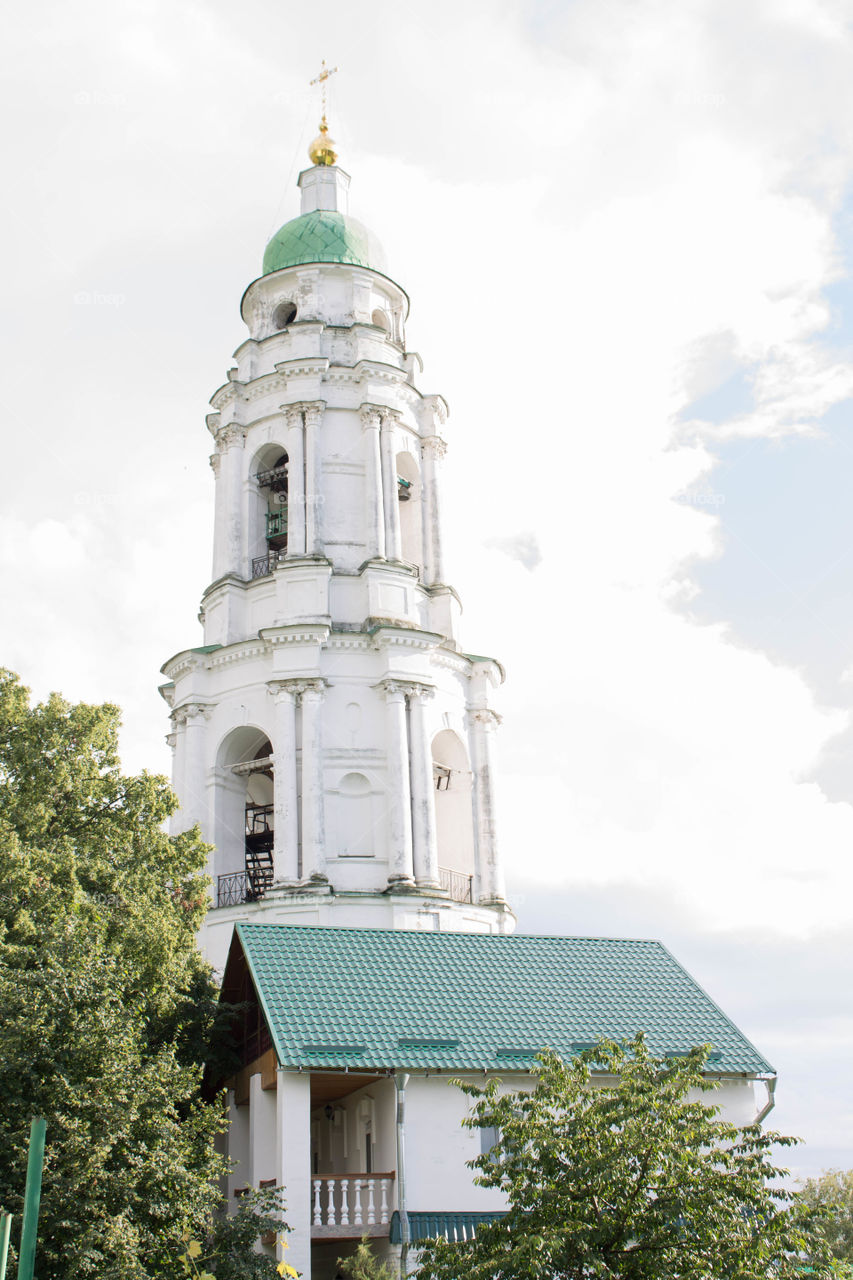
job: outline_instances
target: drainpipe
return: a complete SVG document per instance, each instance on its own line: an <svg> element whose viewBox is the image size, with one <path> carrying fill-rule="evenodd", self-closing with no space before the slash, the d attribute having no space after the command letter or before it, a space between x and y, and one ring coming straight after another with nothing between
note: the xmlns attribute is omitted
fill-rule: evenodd
<svg viewBox="0 0 853 1280"><path fill-rule="evenodd" d="M404 1132L405 1110L405 1089L410 1077L405 1072L394 1076L397 1095L396 1130L397 1181L397 1193L401 1232L401 1253L400 1268L402 1277L408 1273L409 1226L406 1201L405 1160L405 1141Z"/></svg>
<svg viewBox="0 0 853 1280"><path fill-rule="evenodd" d="M777 1083L777 1077L773 1077L764 1081L767 1093L767 1099L764 1105L758 1112L752 1124L761 1124L766 1117L775 1106L775 1091Z"/></svg>

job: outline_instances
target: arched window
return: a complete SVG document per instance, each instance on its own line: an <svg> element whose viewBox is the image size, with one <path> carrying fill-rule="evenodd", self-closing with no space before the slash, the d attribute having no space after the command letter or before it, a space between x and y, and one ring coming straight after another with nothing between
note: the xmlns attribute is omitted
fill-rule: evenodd
<svg viewBox="0 0 853 1280"><path fill-rule="evenodd" d="M472 776L465 746L457 734L451 730L441 730L433 740L432 750L438 854L442 887L457 901L471 901L474 869L474 842L472 800Z"/></svg>
<svg viewBox="0 0 853 1280"><path fill-rule="evenodd" d="M251 482L250 502L253 508L250 514L250 553L252 578L263 577L272 572L281 557L287 552L288 455L280 446L270 445L261 450L254 461Z"/></svg>
<svg viewBox="0 0 853 1280"><path fill-rule="evenodd" d="M297 313L296 305L291 300L285 300L278 304L273 313L272 320L273 329L276 331L281 331L287 328L296 319Z"/></svg>
<svg viewBox="0 0 853 1280"><path fill-rule="evenodd" d="M422 548L422 489L418 466L412 454L402 451L396 458L396 470L400 517L401 551L403 560L422 568L423 559Z"/></svg>
<svg viewBox="0 0 853 1280"><path fill-rule="evenodd" d="M261 898L272 883L273 872L274 816L274 782L271 743L266 734L256 726L243 726L234 730L224 739L217 754L217 773L215 825L215 900L217 906L229 906Z"/></svg>

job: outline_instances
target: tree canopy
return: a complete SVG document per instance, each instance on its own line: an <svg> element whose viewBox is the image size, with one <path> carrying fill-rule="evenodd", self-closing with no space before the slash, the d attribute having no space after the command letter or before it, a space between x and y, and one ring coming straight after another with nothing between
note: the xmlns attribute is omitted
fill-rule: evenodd
<svg viewBox="0 0 853 1280"><path fill-rule="evenodd" d="M754 1126L739 1128L724 1121L705 1095L715 1086L703 1075L707 1048L679 1058L655 1058L641 1036L621 1044L603 1040L568 1063L549 1051L541 1054L531 1089L504 1092L495 1079L483 1086L460 1084L473 1101L467 1126L496 1130L496 1145L472 1162L478 1184L503 1190L509 1206L507 1214L480 1228L471 1243L431 1242L421 1256L420 1280L560 1280L618 1277L622 1280L759 1280L801 1276L805 1252L820 1275L833 1274L827 1251L815 1238L816 1214L778 1181L784 1172L770 1162L771 1147L796 1141Z"/></svg>
<svg viewBox="0 0 853 1280"><path fill-rule="evenodd" d="M200 1090L204 1061L217 1017L213 977L197 950L195 935L207 905L204 846L196 831L170 838L163 825L177 804L165 778L146 774L124 776L118 763L118 710L111 706L71 705L55 694L36 707L14 674L0 671L0 1192L0 1204L20 1221L30 1118L41 1114L48 1123L36 1273L44 1280L135 1280L182 1275L183 1235L209 1238L220 1199L216 1181L223 1169L213 1141L225 1122L221 1106L204 1103Z"/></svg>
<svg viewBox="0 0 853 1280"><path fill-rule="evenodd" d="M853 1170L828 1170L821 1177L807 1180L803 1185L801 1195L805 1202L823 1213L822 1234L834 1257L853 1266Z"/></svg>

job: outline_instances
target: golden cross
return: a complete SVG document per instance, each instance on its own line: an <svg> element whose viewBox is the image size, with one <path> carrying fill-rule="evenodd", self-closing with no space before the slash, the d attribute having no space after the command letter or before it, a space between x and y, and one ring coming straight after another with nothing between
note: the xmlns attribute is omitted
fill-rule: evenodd
<svg viewBox="0 0 853 1280"><path fill-rule="evenodd" d="M321 71L316 78L310 82L311 87L320 83L322 92L322 112L324 119L326 114L326 83L330 77L340 69L336 66L330 69L326 67L325 58L321 62Z"/></svg>

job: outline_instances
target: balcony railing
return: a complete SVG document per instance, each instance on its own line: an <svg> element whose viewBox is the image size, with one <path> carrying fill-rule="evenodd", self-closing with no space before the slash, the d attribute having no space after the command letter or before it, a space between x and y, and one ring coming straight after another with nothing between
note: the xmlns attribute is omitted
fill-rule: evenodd
<svg viewBox="0 0 853 1280"><path fill-rule="evenodd" d="M379 1236L388 1234L391 1214L391 1195L394 1172L336 1175L312 1178L313 1208L312 1237L358 1237L365 1234Z"/></svg>
<svg viewBox="0 0 853 1280"><path fill-rule="evenodd" d="M449 869L440 867L439 873L441 888L450 895L452 900L462 903L473 903L473 876Z"/></svg>
<svg viewBox="0 0 853 1280"><path fill-rule="evenodd" d="M260 578L272 574L278 565L280 557L279 550L271 550L267 554L252 559L252 571L251 575L252 579Z"/></svg>
<svg viewBox="0 0 853 1280"><path fill-rule="evenodd" d="M246 871L217 876L217 891L216 904L217 908L240 905L247 901L248 879Z"/></svg>
<svg viewBox="0 0 853 1280"><path fill-rule="evenodd" d="M278 511L272 512L268 512L266 516L266 537L269 539L283 537L287 535L287 509L285 505Z"/></svg>

